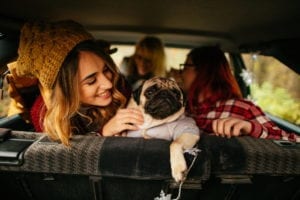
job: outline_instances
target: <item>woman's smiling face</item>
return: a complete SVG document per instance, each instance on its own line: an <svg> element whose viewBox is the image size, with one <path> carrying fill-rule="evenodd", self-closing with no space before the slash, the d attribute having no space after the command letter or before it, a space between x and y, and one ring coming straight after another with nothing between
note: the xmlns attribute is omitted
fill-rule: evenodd
<svg viewBox="0 0 300 200"><path fill-rule="evenodd" d="M94 53L86 51L81 51L79 55L79 64L78 75L79 85L80 99L81 103L89 105L100 106L106 106L110 104L112 100L112 96L111 92L112 86L112 73L108 67L105 63L103 59Z"/></svg>

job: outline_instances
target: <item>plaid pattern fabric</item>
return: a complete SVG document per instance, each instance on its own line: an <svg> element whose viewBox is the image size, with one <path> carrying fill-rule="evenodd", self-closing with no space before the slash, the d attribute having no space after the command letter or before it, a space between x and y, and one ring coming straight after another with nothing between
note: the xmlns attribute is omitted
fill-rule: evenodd
<svg viewBox="0 0 300 200"><path fill-rule="evenodd" d="M250 101L243 99L232 99L228 100L213 102L208 100L200 104L194 109L195 111L192 117L196 120L198 127L208 133L213 133L212 126L212 121L215 119L230 117L234 117L249 121L252 125L252 130L250 134L252 137L259 138L277 139L281 139L300 142L300 137L294 133L288 133L282 130L275 125L264 113L260 108Z"/></svg>

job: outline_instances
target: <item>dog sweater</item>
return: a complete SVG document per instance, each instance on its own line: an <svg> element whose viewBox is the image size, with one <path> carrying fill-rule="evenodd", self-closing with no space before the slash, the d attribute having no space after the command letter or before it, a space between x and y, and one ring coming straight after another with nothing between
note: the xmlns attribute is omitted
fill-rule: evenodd
<svg viewBox="0 0 300 200"><path fill-rule="evenodd" d="M134 131L128 131L127 134L128 137L138 137L153 138L169 140L174 140L184 133L194 134L195 135L199 135L200 131L193 118L183 115L174 121L158 125L158 126L153 127L146 129L142 129Z"/></svg>

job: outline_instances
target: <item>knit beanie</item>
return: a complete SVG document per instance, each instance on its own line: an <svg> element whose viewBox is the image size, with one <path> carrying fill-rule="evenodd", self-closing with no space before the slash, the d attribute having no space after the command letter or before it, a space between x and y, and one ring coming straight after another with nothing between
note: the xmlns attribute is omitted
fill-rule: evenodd
<svg viewBox="0 0 300 200"><path fill-rule="evenodd" d="M60 68L64 60L70 51L79 43L86 40L93 40L92 35L85 30L84 27L76 22L68 20L69 21L61 21L49 23L41 22L29 22L25 23L21 30L19 47L18 51L17 68L16 72L18 76L23 76L34 77L38 79L42 87L46 89L52 89Z"/></svg>

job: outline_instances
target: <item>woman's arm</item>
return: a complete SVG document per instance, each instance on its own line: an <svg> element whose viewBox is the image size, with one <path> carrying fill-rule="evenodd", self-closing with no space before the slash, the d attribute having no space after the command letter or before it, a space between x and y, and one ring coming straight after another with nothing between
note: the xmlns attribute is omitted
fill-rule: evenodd
<svg viewBox="0 0 300 200"><path fill-rule="evenodd" d="M259 107L251 103L252 104L246 112L244 112L241 118L237 117L230 117L219 119L213 120L212 125L213 130L217 135L230 138L232 136L249 135L256 138L281 139L295 141L299 141L299 136L293 133L288 133L275 125L265 114Z"/></svg>

